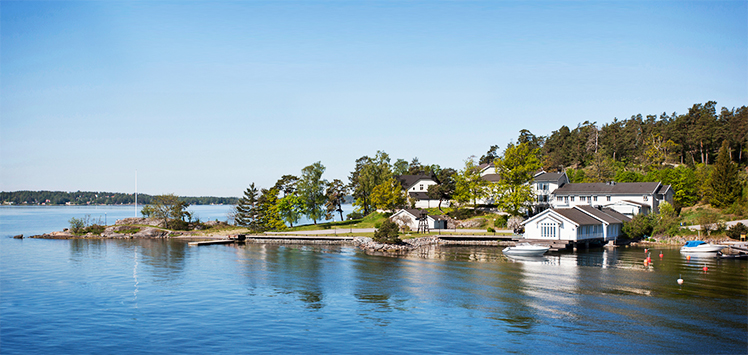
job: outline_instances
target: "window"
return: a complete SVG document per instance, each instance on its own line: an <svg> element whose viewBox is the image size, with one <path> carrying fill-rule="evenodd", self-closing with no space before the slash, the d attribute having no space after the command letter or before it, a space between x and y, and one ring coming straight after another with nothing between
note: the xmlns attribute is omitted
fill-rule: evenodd
<svg viewBox="0 0 748 355"><path fill-rule="evenodd" d="M646 195L643 196L643 201L648 201L648 196Z"/></svg>
<svg viewBox="0 0 748 355"><path fill-rule="evenodd" d="M567 196L564 197L564 202L567 203L569 202L569 197Z"/></svg>
<svg viewBox="0 0 748 355"><path fill-rule="evenodd" d="M571 196L570 199L571 202L574 202L575 198L575 196Z"/></svg>
<svg viewBox="0 0 748 355"><path fill-rule="evenodd" d="M420 190L423 190L423 184L418 185L420 186Z"/></svg>
<svg viewBox="0 0 748 355"><path fill-rule="evenodd" d="M610 202L611 200L611 196L606 196L607 201Z"/></svg>
<svg viewBox="0 0 748 355"><path fill-rule="evenodd" d="M543 223L539 223L539 224L541 231L540 236L543 238L556 238L556 223L545 222Z"/></svg>
<svg viewBox="0 0 748 355"><path fill-rule="evenodd" d="M557 199L558 202L562 202L563 201L563 197L562 196L558 196Z"/></svg>
<svg viewBox="0 0 748 355"><path fill-rule="evenodd" d="M580 196L580 202L584 202L586 198L585 196Z"/></svg>
<svg viewBox="0 0 748 355"><path fill-rule="evenodd" d="M598 198L598 196L593 196L593 201L597 202Z"/></svg>

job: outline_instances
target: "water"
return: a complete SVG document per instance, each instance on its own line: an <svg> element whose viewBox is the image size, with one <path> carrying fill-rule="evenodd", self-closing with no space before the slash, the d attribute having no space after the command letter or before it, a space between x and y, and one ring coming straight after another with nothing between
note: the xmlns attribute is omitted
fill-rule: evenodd
<svg viewBox="0 0 748 355"><path fill-rule="evenodd" d="M372 256L347 246L286 246L255 244L190 247L184 242L167 240L67 240L9 239L6 230L30 230L39 227L27 222L22 227L8 222L7 209L0 209L3 226L0 248L0 354L91 354L114 353L142 354L269 353L649 353L746 353L748 349L748 265L747 261L692 258L689 262L677 249L663 249L663 260L653 251L654 267L643 267L644 251L636 247L557 254L537 259L508 259L495 247L436 247L403 257ZM685 281L681 287L675 282L680 274ZM42 212L45 220L55 213Z"/></svg>

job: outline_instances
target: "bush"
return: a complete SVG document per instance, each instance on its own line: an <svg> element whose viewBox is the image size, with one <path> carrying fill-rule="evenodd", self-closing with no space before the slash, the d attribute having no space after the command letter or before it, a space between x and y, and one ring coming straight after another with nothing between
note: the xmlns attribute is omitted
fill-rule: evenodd
<svg viewBox="0 0 748 355"><path fill-rule="evenodd" d="M496 233L496 230L494 228L490 227L488 227L487 230L488 233Z"/></svg>
<svg viewBox="0 0 748 355"><path fill-rule="evenodd" d="M362 212L355 211L353 212L352 212L347 215L347 219L350 220L358 219L362 219L365 217Z"/></svg>
<svg viewBox="0 0 748 355"><path fill-rule="evenodd" d="M653 230L656 223L656 218L652 215L637 214L632 220L628 222L624 222L622 229L623 233L628 237L634 239L639 239L648 236L652 235Z"/></svg>
<svg viewBox="0 0 748 355"><path fill-rule="evenodd" d="M448 212L448 216L454 219L461 220L467 219L472 217L476 214L474 210L472 209L467 209L461 208Z"/></svg>
<svg viewBox="0 0 748 355"><path fill-rule="evenodd" d="M739 240L742 233L743 234L748 235L748 227L747 227L741 223L737 223L729 228L726 232L727 236L733 239Z"/></svg>
<svg viewBox="0 0 748 355"><path fill-rule="evenodd" d="M386 220L381 224L381 228L378 228L374 233L373 239L375 242L389 244L398 244L403 241L399 238L398 229L398 225L390 220Z"/></svg>
<svg viewBox="0 0 748 355"><path fill-rule="evenodd" d="M496 218L494 222L494 226L500 228L505 228L507 227L507 223L509 216L507 215L500 215L500 216Z"/></svg>

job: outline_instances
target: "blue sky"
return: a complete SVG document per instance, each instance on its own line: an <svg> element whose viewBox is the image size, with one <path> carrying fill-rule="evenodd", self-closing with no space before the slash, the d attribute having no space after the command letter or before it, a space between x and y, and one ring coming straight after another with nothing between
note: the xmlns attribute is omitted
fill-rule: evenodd
<svg viewBox="0 0 748 355"><path fill-rule="evenodd" d="M748 10L747 1L593 1L525 2L503 1L192 1L185 2L151 1L21 2L1 1L0 10L0 190L135 191L136 176L140 193L158 194L239 196L251 182L267 188L283 174L299 175L302 168L320 160L327 168L324 178L347 180L357 158L384 150L392 157L460 169L468 156L484 154L491 145L506 146L524 128L539 136L589 120L601 124L639 114L684 113L694 104L712 100L729 109L748 104Z"/></svg>

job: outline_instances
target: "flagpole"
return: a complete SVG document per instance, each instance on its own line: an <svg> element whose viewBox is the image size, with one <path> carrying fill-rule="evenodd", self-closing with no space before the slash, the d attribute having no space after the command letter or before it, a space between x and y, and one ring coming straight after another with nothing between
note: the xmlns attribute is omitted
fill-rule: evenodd
<svg viewBox="0 0 748 355"><path fill-rule="evenodd" d="M135 218L139 217L138 216L138 211L137 204L138 206L137 199L137 191L138 187L137 178L137 168L136 170L136 180L135 197Z"/></svg>

